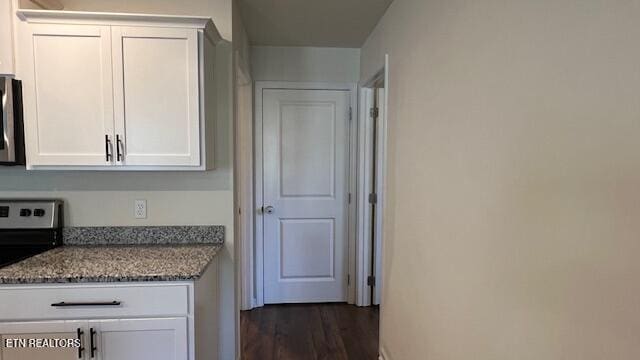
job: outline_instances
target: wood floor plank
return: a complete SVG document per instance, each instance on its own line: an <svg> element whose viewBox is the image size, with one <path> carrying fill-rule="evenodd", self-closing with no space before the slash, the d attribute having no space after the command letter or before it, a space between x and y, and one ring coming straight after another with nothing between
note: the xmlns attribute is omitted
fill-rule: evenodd
<svg viewBox="0 0 640 360"><path fill-rule="evenodd" d="M361 308L346 304L292 304L288 305L271 305L241 313L241 338L242 360L348 360L352 359L375 360L378 355L378 334L379 312L377 308Z"/></svg>

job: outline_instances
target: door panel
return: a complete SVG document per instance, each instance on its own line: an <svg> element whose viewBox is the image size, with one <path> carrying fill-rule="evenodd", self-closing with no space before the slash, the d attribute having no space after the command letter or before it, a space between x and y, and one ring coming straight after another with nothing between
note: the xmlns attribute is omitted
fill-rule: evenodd
<svg viewBox="0 0 640 360"><path fill-rule="evenodd" d="M286 103L281 106L281 159L282 172L280 180L282 197L334 197L335 173L335 103Z"/></svg>
<svg viewBox="0 0 640 360"><path fill-rule="evenodd" d="M49 25L33 24L28 26L28 40L31 45L23 47L29 52L25 58L29 65L24 77L24 108L28 151L30 165L109 165L106 156L106 136L113 136L113 111L111 55L111 41L110 28L106 26L62 25Z"/></svg>
<svg viewBox="0 0 640 360"><path fill-rule="evenodd" d="M77 329L81 328L87 323L81 322L47 321L49 322L13 323L0 323L0 360L74 360L79 358L78 347L20 347L20 340L26 340L28 345L29 339L78 339ZM13 345L7 347L7 340ZM82 346L86 345L83 338ZM85 354L83 350L81 359Z"/></svg>
<svg viewBox="0 0 640 360"><path fill-rule="evenodd" d="M197 30L183 29L163 29L124 27L113 27L116 118L116 132L123 140L121 148L125 155L123 163L130 165L156 165L179 166L200 165L200 140L199 135L200 119L199 96L198 39Z"/></svg>
<svg viewBox="0 0 640 360"><path fill-rule="evenodd" d="M334 260L335 248L335 238L334 219L280 219L280 234L281 268L280 279L285 280L314 279L332 280L335 275ZM306 255L313 254L313 256Z"/></svg>
<svg viewBox="0 0 640 360"><path fill-rule="evenodd" d="M274 212L264 214L264 287L265 303L346 301L347 290L347 191L349 92L333 90L288 90L266 89L263 94L264 207L273 206Z"/></svg>
<svg viewBox="0 0 640 360"><path fill-rule="evenodd" d="M93 321L89 323L89 327L97 331L97 352L99 360L138 360L143 359L166 360L188 360L187 331L187 318L168 318L166 319L149 319L111 320Z"/></svg>

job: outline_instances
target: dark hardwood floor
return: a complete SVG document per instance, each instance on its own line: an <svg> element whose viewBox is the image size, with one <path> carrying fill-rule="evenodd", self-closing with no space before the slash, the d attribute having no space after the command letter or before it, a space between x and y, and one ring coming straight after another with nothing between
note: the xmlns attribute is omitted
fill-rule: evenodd
<svg viewBox="0 0 640 360"><path fill-rule="evenodd" d="M293 304L289 305L271 305L241 313L241 328L242 360L273 360L354 359L373 360L378 358L378 334L379 312L375 307L362 308L346 304Z"/></svg>

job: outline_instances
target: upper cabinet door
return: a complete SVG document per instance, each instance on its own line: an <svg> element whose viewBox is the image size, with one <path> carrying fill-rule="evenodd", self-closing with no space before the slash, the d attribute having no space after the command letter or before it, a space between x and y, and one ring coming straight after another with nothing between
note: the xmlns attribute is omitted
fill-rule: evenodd
<svg viewBox="0 0 640 360"><path fill-rule="evenodd" d="M114 59L113 63L116 136L121 140L118 145L119 164L139 166L200 166L200 111L198 30L192 29L137 27L112 27Z"/></svg>
<svg viewBox="0 0 640 360"><path fill-rule="evenodd" d="M5 75L14 75L14 60L13 37L13 19L14 15L12 11L12 1L6 0L2 0L0 3L0 74Z"/></svg>
<svg viewBox="0 0 640 360"><path fill-rule="evenodd" d="M113 118L113 93L110 26L103 26L29 24L25 41L26 45L22 47L26 53L25 59L28 71L23 74L24 102L28 163L32 166L103 166L112 164Z"/></svg>

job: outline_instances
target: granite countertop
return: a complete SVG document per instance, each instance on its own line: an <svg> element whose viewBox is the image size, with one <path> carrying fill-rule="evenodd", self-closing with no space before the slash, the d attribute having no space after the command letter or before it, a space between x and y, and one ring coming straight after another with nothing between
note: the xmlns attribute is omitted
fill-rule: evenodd
<svg viewBox="0 0 640 360"><path fill-rule="evenodd" d="M166 244L164 245L125 245L93 246L62 246L0 269L0 284L70 283L103 282L169 281L186 281L198 279L221 248L223 244Z"/></svg>

